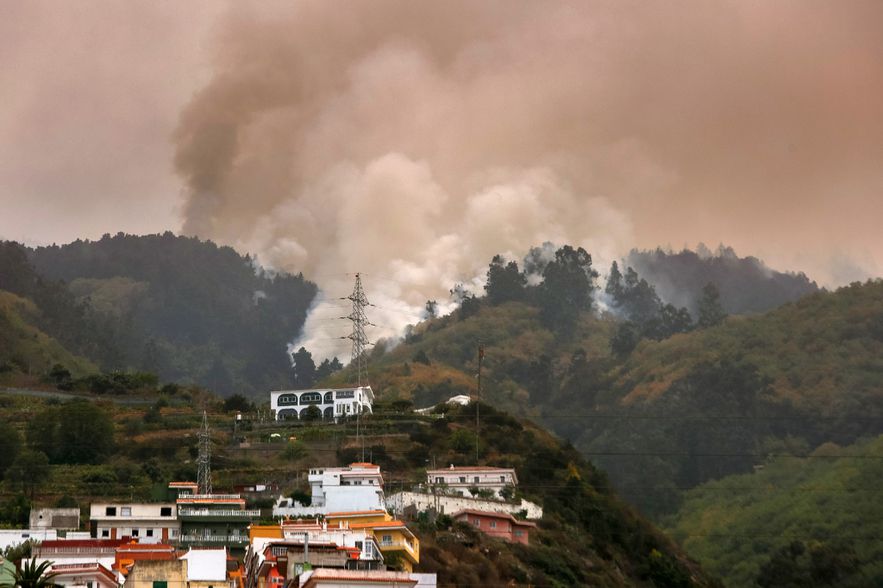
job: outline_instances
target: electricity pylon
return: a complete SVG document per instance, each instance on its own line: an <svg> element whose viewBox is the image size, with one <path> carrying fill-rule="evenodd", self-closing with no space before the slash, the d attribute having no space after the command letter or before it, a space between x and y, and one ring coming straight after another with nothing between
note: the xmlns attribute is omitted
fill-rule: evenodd
<svg viewBox="0 0 883 588"><path fill-rule="evenodd" d="M352 341L352 354L351 363L354 363L357 371L357 385L360 387L368 381L367 370L367 358L364 351L369 344L365 331L365 326L370 325L365 313L365 309L369 304L362 288L360 275L358 272L355 276L355 283L353 292L347 299L352 302L352 310L349 316L345 317L353 323L352 333L346 337Z"/></svg>
<svg viewBox="0 0 883 588"><path fill-rule="evenodd" d="M208 425L206 412L204 409L202 427L198 436L198 477L197 481L199 494L212 494L212 482L210 465L211 453L211 444L210 431Z"/></svg>

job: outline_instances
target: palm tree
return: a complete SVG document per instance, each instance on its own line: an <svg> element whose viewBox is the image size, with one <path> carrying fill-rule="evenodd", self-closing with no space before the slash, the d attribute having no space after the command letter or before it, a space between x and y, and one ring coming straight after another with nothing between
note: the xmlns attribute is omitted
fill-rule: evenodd
<svg viewBox="0 0 883 588"><path fill-rule="evenodd" d="M45 561L37 565L36 560L36 556L29 561L24 559L20 569L15 572L14 577L14 586L21 588L48 588L58 586L52 580L58 573L47 572L53 562Z"/></svg>

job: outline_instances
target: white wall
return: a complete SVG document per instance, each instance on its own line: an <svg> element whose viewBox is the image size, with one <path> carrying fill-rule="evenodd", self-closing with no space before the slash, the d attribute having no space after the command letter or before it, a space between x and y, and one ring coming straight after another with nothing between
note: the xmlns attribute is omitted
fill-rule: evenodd
<svg viewBox="0 0 883 588"><path fill-rule="evenodd" d="M498 501L477 499L455 496L448 496L411 492L398 492L387 497L386 506L391 512L400 515L406 507L412 506L419 511L435 509L444 514L450 515L460 510L467 509L515 514L522 510L527 511L527 519L540 519L544 511L540 505L522 499L520 503L511 503Z"/></svg>
<svg viewBox="0 0 883 588"><path fill-rule="evenodd" d="M0 550L4 550L8 547L18 545L30 539L38 541L49 540L55 540L58 538L56 529L2 529L0 532Z"/></svg>

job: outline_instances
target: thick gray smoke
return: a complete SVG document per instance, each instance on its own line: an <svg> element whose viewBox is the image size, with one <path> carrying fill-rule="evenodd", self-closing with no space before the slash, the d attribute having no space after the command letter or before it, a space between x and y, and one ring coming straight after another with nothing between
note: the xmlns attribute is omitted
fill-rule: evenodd
<svg viewBox="0 0 883 588"><path fill-rule="evenodd" d="M364 272L374 320L389 334L418 319L426 299L445 300L454 282L479 282L489 259L498 253L520 260L532 246L548 241L584 246L602 265L634 246L670 241L672 227L691 227L682 238L741 243L725 230L733 219L689 215L712 192L724 211L772 179L775 167L787 162L795 173L786 141L799 129L803 160L811 162L823 155L815 139L844 131L826 102L815 97L826 80L813 75L818 45L833 58L845 34L829 39L775 24L800 4L749 5L696 2L671 12L669 4L481 1L414 2L406 1L336 2L284 2L233 13L220 29L214 76L183 111L176 134L176 169L187 185L184 232L217 239L257 254L261 262L277 269L300 271L319 282L329 299L347 295L352 272ZM334 351L340 311L328 302L313 311L302 342L322 355ZM811 178L776 187L786 204L821 195L804 189ZM856 11L846 27L852 36L869 15ZM852 107L865 114L879 107L859 100ZM842 139L861 147L871 133ZM784 66L798 74L783 82L780 73ZM818 8L809 20L832 16ZM766 136L774 125L780 132L773 142ZM757 168L758 149L766 163Z"/></svg>

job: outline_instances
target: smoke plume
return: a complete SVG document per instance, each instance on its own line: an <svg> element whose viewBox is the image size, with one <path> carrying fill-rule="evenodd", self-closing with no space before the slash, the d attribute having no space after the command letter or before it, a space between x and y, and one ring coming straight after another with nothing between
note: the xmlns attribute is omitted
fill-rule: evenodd
<svg viewBox="0 0 883 588"><path fill-rule="evenodd" d="M866 190L880 180L881 104L883 79L878 66L880 3L857 4L838 13L833 4L685 2L672 11L670 3L620 2L404 1L340 2L324 0L236 8L219 29L212 78L182 112L176 134L175 168L186 184L184 230L256 253L262 263L280 270L302 271L320 284L327 298L311 314L303 343L321 356L341 351L340 298L350 291L353 272L363 272L378 337L418 319L427 298L444 302L454 282L478 283L494 253L520 260L531 247L545 242L579 244L605 263L633 247L682 239L729 242L740 248L761 233L772 244L785 214L800 216L806 209L848 211L868 201ZM817 171L857 169L855 190L831 203L838 176ZM834 20L840 27L816 28ZM670 227L689 228L674 236ZM714 215L705 202L715 200Z"/></svg>

